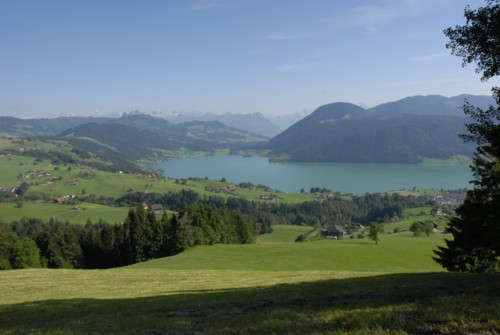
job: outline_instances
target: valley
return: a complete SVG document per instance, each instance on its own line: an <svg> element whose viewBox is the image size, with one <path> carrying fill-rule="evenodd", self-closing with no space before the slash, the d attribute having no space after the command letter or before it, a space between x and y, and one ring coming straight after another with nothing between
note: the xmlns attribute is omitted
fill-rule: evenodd
<svg viewBox="0 0 500 335"><path fill-rule="evenodd" d="M0 116L0 335L203 334L214 335L247 334L500 335L500 28L500 0L407 1L383 0L336 1L239 1L217 0L160 1L22 1L3 1L0 19L2 48Z"/></svg>
<svg viewBox="0 0 500 335"><path fill-rule="evenodd" d="M464 184L439 184L447 175L467 182L470 178L466 151L414 156L419 164L384 164L326 163L355 173L352 177L328 170L322 177L313 163L269 163L274 151L268 145L290 141L286 131L271 140L212 121L190 121L184 124L171 124L156 117L133 113L114 119L87 120L65 119L30 124L19 120L0 140L0 236L5 236L5 226L15 232L15 243L32 239L38 266L21 266L19 258L10 258L16 270L0 262L4 270L0 272L0 333L80 334L123 333L205 333L209 334L254 333L425 333L488 332L500 330L496 293L499 288L497 275L448 274L433 260L434 250L452 236L444 232L455 205L449 199L463 199ZM323 106L302 121L311 126L309 140L322 133L313 127L334 126L358 118L350 105ZM306 167L293 176L280 170L267 182L258 180L250 173L265 174L253 165L258 160L283 168ZM176 175L172 167L152 163L184 156L187 165L179 169L186 175ZM422 116L398 117L402 124L422 118L443 128L442 115L435 119ZM396 187L354 190L353 185L369 185L371 179ZM411 179L411 185L391 184L374 174L378 169L392 181ZM370 236L370 225L376 222L384 228L375 242ZM430 234L412 231L416 222L434 227ZM440 170L436 177L416 172L421 167ZM359 121L382 131L369 116L360 116ZM322 236L331 226L342 232L334 238ZM245 157L226 154L259 153L269 157ZM325 182L334 175L347 182L344 187L338 180L331 185ZM293 133L301 127L300 122L287 130ZM278 152L280 156L294 157L292 152ZM202 167L200 176L188 168ZM219 175L211 175L210 160ZM313 151L295 144L294 149ZM306 176L317 177L305 183ZM418 184L419 177L429 184ZM241 178L229 173L237 170ZM272 184L282 178L283 184Z"/></svg>

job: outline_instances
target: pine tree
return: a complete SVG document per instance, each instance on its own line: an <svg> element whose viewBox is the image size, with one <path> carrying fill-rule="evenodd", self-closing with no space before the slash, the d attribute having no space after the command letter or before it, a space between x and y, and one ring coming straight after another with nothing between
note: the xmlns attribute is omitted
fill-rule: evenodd
<svg viewBox="0 0 500 335"><path fill-rule="evenodd" d="M474 187L467 194L466 200L457 210L457 217L451 219L448 225L448 229L453 235L453 240L446 240L446 246L437 248L435 260L450 271L487 272L500 272L500 106L500 88L493 88L492 92L498 104L485 110L473 106L466 102L463 108L465 113L476 122L467 125L469 134L462 135L463 140L475 142L478 146L474 155L472 169L474 178L472 182ZM476 71L483 74L482 81L487 80L500 74L500 0L486 0L487 5L474 10L467 6L465 10L466 25L446 29L444 34L452 40L446 46L451 49L453 54L463 58L463 65L470 63L477 63Z"/></svg>
<svg viewBox="0 0 500 335"><path fill-rule="evenodd" d="M14 239L9 229L6 224L0 222L0 270L11 269L11 261L12 253L13 249Z"/></svg>

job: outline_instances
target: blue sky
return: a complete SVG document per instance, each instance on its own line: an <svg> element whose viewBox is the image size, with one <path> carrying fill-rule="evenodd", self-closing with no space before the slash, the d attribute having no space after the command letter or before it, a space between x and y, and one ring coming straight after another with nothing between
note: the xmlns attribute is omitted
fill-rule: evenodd
<svg viewBox="0 0 500 335"><path fill-rule="evenodd" d="M484 0L249 0L142 0L14 0L0 2L0 114L20 117L68 114L121 113L136 110L144 112L198 111L206 113L245 113L260 112L266 115L286 114L312 110L323 104L340 101L370 106L414 95L438 94L448 96L465 93L489 95L491 86L499 84L492 80L482 84L472 65L462 68L460 58L451 55L445 47L447 39L442 32L445 28L464 23L463 13L466 5L476 8L485 4Z"/></svg>

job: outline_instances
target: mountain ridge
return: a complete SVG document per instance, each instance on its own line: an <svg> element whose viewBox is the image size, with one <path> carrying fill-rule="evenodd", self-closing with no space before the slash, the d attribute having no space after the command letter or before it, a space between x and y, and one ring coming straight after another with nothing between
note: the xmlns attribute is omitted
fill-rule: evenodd
<svg viewBox="0 0 500 335"><path fill-rule="evenodd" d="M458 101L463 98L472 98L486 107L491 102L490 97L472 96L465 95L449 98L438 96L415 96L384 104L368 109L349 103L338 103L327 104L319 107L309 115L268 141L266 148L270 151L270 156L287 157L291 161L344 162L375 163L418 163L424 158L447 159L457 155L471 156L474 150L474 145L470 143L463 143L458 135L467 132L465 125L468 121L463 113L458 113Z"/></svg>

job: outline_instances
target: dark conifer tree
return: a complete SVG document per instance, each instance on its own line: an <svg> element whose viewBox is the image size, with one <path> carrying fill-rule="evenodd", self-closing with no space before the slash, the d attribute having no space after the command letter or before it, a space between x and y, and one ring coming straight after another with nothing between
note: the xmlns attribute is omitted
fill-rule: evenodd
<svg viewBox="0 0 500 335"><path fill-rule="evenodd" d="M181 228L181 224L174 213L171 218L168 226L167 231L165 242L165 248L168 248L169 252L168 251L169 255L174 255L178 253L183 251L185 247L185 243L183 239Z"/></svg>
<svg viewBox="0 0 500 335"><path fill-rule="evenodd" d="M14 242L14 238L6 224L0 222L0 270L11 269L11 260Z"/></svg>
<svg viewBox="0 0 500 335"><path fill-rule="evenodd" d="M435 260L450 271L490 272L500 272L500 106L500 88L493 88L493 93L498 106L490 106L486 111L466 103L463 111L476 122L467 125L469 134L461 136L467 141L474 141L478 146L474 155L472 169L474 176L473 184L474 188L468 192L466 200L457 210L457 217L452 219L447 228L453 235L453 240L446 240L446 247L439 247L436 254ZM473 10L467 6L465 10L466 25L446 29L445 34L452 41L446 46L451 49L453 54L463 58L463 65L470 63L477 63L476 71L483 74L482 80L487 80L500 74L500 0L486 0L486 6Z"/></svg>

